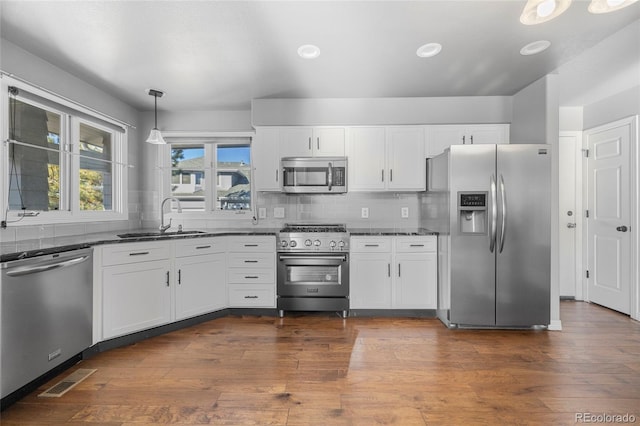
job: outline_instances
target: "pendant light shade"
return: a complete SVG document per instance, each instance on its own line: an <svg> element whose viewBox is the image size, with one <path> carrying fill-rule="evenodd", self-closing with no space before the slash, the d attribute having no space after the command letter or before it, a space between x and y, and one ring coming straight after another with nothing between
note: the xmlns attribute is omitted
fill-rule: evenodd
<svg viewBox="0 0 640 426"><path fill-rule="evenodd" d="M568 9L571 3L571 0L528 0L522 13L520 18L520 22L526 25L534 25L546 22L558 16Z"/></svg>
<svg viewBox="0 0 640 426"><path fill-rule="evenodd" d="M621 9L630 5L634 3L639 0L592 0L588 8L589 12L596 14L609 13Z"/></svg>
<svg viewBox="0 0 640 426"><path fill-rule="evenodd" d="M148 138L147 138L146 142L152 144L167 144L157 126L157 98L163 96L164 92L157 90L153 89L149 89L148 92L149 96L154 96L154 115L155 119L154 123L154 127L151 131Z"/></svg>

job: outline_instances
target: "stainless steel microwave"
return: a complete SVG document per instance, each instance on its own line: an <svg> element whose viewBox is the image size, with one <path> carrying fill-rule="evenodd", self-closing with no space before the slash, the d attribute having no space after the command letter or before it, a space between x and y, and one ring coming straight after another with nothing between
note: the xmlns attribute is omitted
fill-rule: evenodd
<svg viewBox="0 0 640 426"><path fill-rule="evenodd" d="M282 179L281 183L282 191L286 193L347 193L347 157L283 157L281 161Z"/></svg>

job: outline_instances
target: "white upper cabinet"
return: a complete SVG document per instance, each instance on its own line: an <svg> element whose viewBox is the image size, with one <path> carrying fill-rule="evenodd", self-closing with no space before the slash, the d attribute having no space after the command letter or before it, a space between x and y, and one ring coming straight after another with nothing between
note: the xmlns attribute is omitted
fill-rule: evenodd
<svg viewBox="0 0 640 426"><path fill-rule="evenodd" d="M431 157L438 155L451 145L472 144L502 144L509 143L509 124L474 124L472 125L432 125L426 126L426 156Z"/></svg>
<svg viewBox="0 0 640 426"><path fill-rule="evenodd" d="M251 147L252 154L251 159L254 169L254 188L258 191L280 191L280 157L279 148L280 128L276 127L260 127L256 129L256 134Z"/></svg>
<svg viewBox="0 0 640 426"><path fill-rule="evenodd" d="M350 128L347 144L349 178L348 185L349 191L420 191L425 189L424 127L420 126L394 126L392 127L358 127Z"/></svg>
<svg viewBox="0 0 640 426"><path fill-rule="evenodd" d="M297 157L320 156L345 156L345 129L342 127L282 127L280 130L280 138L279 145L280 157Z"/></svg>

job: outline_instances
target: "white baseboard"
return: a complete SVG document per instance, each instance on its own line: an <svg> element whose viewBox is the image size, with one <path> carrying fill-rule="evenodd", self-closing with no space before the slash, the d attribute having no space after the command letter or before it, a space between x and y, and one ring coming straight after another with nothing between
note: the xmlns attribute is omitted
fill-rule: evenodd
<svg viewBox="0 0 640 426"><path fill-rule="evenodd" d="M548 326L547 329L551 331L561 331L562 329L562 325L561 320L552 320Z"/></svg>

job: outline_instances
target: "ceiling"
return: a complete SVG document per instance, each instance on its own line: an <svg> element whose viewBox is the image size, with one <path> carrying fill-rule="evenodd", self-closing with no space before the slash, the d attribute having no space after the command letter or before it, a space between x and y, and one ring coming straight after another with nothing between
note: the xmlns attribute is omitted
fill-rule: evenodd
<svg viewBox="0 0 640 426"><path fill-rule="evenodd" d="M534 26L525 26L518 21L526 0L414 1L125 1L30 1L2 0L0 28L3 38L141 110L153 110L153 100L145 91L151 87L167 93L158 103L161 110L176 111L218 110L248 110L252 98L344 98L512 95L640 17L640 2L622 10L604 15L594 15L587 12L588 0L575 0L567 12L552 21ZM537 55L521 56L518 51L527 43L543 39L551 41L551 48ZM442 43L441 54L431 58L420 58L415 54L418 47L429 42ZM319 46L322 54L316 59L301 59L296 52L299 46L310 43Z"/></svg>

